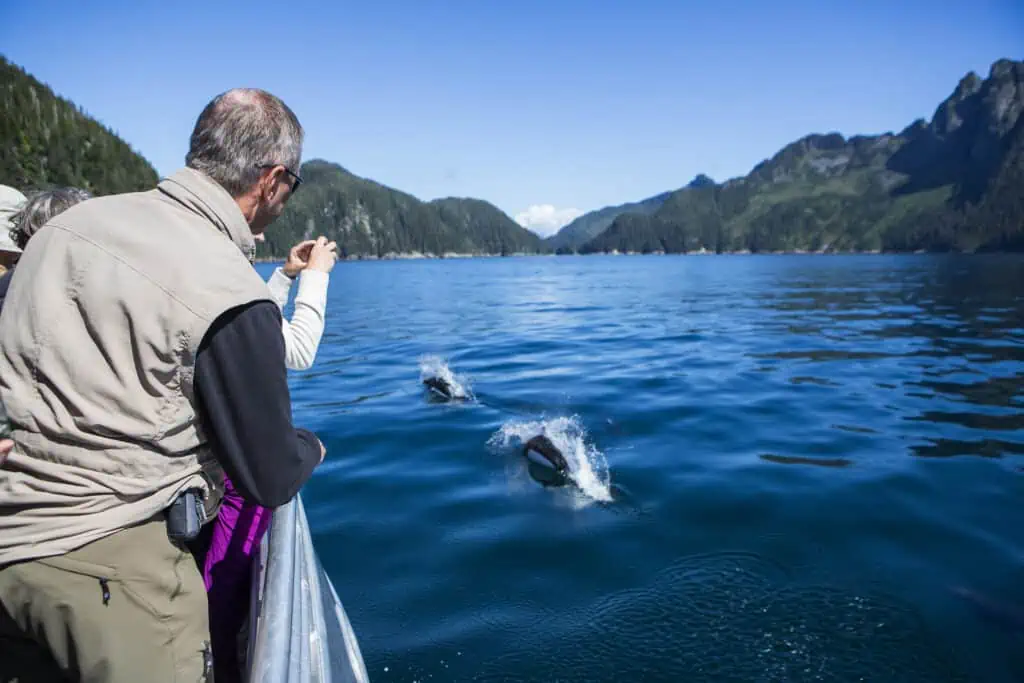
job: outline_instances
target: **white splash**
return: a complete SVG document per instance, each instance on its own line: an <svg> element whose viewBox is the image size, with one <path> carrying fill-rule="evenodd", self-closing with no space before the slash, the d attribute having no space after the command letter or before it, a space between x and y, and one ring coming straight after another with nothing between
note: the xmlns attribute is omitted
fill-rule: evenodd
<svg viewBox="0 0 1024 683"><path fill-rule="evenodd" d="M586 433L576 417L561 417L547 420L526 422L507 422L492 436L488 443L493 450L507 451L512 448L519 449L530 439L538 435L545 435L564 455L569 470L568 474L585 497L594 501L609 502L613 500L610 488L610 475L605 457L597 448L586 442Z"/></svg>
<svg viewBox="0 0 1024 683"><path fill-rule="evenodd" d="M452 397L459 399L471 399L473 396L468 378L455 374L444 359L435 355L424 355L419 360L420 376L421 382L433 377L444 380L452 389Z"/></svg>

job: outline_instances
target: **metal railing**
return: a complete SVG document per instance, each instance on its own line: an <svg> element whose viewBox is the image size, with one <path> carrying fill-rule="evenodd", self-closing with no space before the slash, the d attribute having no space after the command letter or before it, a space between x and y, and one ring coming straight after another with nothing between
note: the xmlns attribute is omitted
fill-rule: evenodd
<svg viewBox="0 0 1024 683"><path fill-rule="evenodd" d="M270 529L263 541L255 564L248 646L249 682L254 683L368 683L368 677L357 639L332 583L324 571L314 548L301 498L298 494L292 501L274 511Z"/></svg>

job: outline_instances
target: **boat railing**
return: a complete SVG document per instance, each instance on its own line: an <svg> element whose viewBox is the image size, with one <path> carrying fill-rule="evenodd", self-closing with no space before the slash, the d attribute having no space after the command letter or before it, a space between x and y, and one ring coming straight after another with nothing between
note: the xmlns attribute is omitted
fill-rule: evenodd
<svg viewBox="0 0 1024 683"><path fill-rule="evenodd" d="M248 644L248 680L253 683L368 683L368 676L357 639L339 598L314 549L302 500L298 494L292 501L274 511L270 529L263 540L255 563Z"/></svg>

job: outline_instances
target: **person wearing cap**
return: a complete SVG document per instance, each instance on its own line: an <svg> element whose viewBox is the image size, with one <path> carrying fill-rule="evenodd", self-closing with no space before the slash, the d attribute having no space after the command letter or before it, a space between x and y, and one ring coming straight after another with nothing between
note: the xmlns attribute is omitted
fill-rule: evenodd
<svg viewBox="0 0 1024 683"><path fill-rule="evenodd" d="M11 239L9 232L13 226L11 218L19 210L27 198L18 190L6 185L0 185L0 273L12 267L20 256L22 251Z"/></svg>
<svg viewBox="0 0 1024 683"><path fill-rule="evenodd" d="M10 238L10 229L13 225L9 219L25 202L25 195L8 185L0 185L0 274L4 274L17 260L22 253ZM0 418L0 423L3 427L3 434L0 440L0 466L3 464L14 445L14 441L8 437L9 431L7 419L7 412L0 402L0 411L4 411Z"/></svg>
<svg viewBox="0 0 1024 683"><path fill-rule="evenodd" d="M0 185L0 274L6 276L8 271L16 262L22 251L15 245L9 234L13 224L10 219L19 209L26 199L24 195L14 188L4 185ZM0 403L0 408L3 412L0 418L3 428L3 434L0 440L0 466L4 463L8 454L14 447L13 439L8 438L9 432L6 411Z"/></svg>

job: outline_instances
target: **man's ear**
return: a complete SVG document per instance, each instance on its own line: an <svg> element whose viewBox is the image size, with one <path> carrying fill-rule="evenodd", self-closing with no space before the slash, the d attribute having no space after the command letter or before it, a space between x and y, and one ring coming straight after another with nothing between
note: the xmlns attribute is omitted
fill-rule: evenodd
<svg viewBox="0 0 1024 683"><path fill-rule="evenodd" d="M263 202L268 203L272 200L274 193L274 189L277 185L274 170L260 177L259 190L259 197Z"/></svg>
<svg viewBox="0 0 1024 683"><path fill-rule="evenodd" d="M282 167L276 165L264 179L266 189L263 197L268 203L275 199L277 195L283 191L283 187L286 183L283 182L284 171Z"/></svg>

